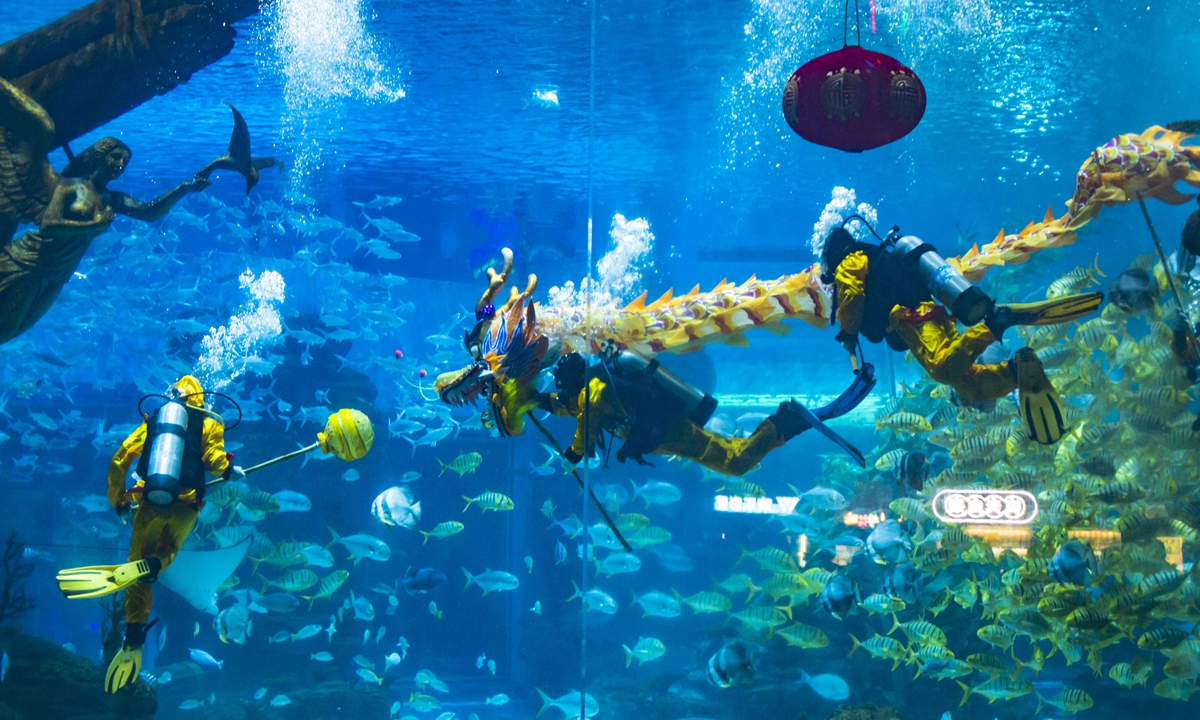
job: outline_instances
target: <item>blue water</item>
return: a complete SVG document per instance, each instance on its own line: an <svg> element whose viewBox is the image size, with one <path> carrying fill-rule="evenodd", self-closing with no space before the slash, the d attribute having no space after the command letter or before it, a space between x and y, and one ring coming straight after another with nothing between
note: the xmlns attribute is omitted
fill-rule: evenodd
<svg viewBox="0 0 1200 720"><path fill-rule="evenodd" d="M807 144L788 129L778 105L786 76L807 59L839 47L842 25L837 2L443 2L277 0L263 14L238 23L234 52L183 84L71 144L76 151L105 135L119 136L134 149L130 168L115 186L141 199L163 192L224 151L231 125L225 100L238 107L250 126L254 154L282 159L286 173L267 172L247 198L239 178L225 176L154 225L122 220L96 241L54 308L30 333L0 349L0 458L8 507L0 521L41 553L29 586L39 603L21 627L99 662L98 606L60 598L52 577L56 568L123 562L129 531L110 513L63 507L103 488L110 455L138 419L137 401L198 366L209 330L259 309L239 284L239 274L280 273L287 296L263 307L283 324L212 376L249 414L225 439L242 444L233 461L247 466L313 442L327 409L362 409L374 423L377 442L362 461L294 460L250 477L253 487L308 495L312 510L269 515L253 525L272 542L329 543L331 534L369 533L391 546L391 560L351 562L339 545L329 549L350 578L334 596L289 614L257 614L246 644L221 644L210 616L156 587L153 614L169 630L163 650L148 642L146 671L188 661L191 647L223 659L225 668L157 685L160 717L340 717L338 706L301 698L322 681L354 693L360 653L380 669L402 635L412 647L380 684L387 705L410 699L417 670L430 669L451 687L439 710L401 715L526 719L542 708L536 687L556 698L584 687L600 701L600 718L825 718L838 706L799 682L799 671L840 674L851 687L847 703L896 707L906 718L1034 718L1035 696L989 706L975 697L959 710L960 688L848 652L851 633L862 639L892 626L882 618L834 620L808 603L794 619L824 629L829 647L799 651L717 614L643 618L630 592L699 593L739 571L763 576L739 551L773 545L795 554L797 539L761 517L713 512L718 480L702 481L698 467L655 458L653 469L615 463L587 472L588 480L632 492L631 482L668 481L682 489L681 501L645 510L640 499L622 504L621 512L644 512L689 559L673 569L645 550L640 571L605 579L581 568L576 540L546 529L543 502L593 523L599 520L568 475L530 473L548 457L532 427L522 438L499 438L478 425L478 413L426 401L413 386L469 361L458 343L439 348L430 336L461 337L484 282L478 273L504 244L517 249L516 277L537 273L542 303L550 289L588 274L590 210L594 265L610 247L614 215L646 219L655 241L637 267L648 294L793 273L812 262L808 239L835 186L853 188L887 229L895 223L953 255L1063 208L1081 162L1113 136L1200 115L1200 2L879 1L873 34L863 5L863 44L906 61L926 83L930 106L918 130L897 143L856 156ZM787 338L751 334L751 348L713 346L666 363L723 401L723 416L772 412L782 397L827 398L846 386L848 362L830 333L799 324ZM1069 248L1044 251L1008 283L1015 298L1039 297L1050 280L1096 258L1110 280L1153 246L1135 206L1107 209ZM1147 687L1122 688L1106 676L1111 663L1129 660L1134 650L1127 640L1105 656L1104 676L1055 657L1039 679L1081 687L1094 697L1097 718L1200 707L1155 696L1163 655ZM836 448L813 432L768 456L750 479L774 496L814 487ZM864 409L832 425L865 452L880 442L873 411L925 377L917 366L874 346L866 351L884 379ZM415 530L386 528L371 516L371 501L409 471L423 476L410 485L423 508L418 530L452 519L467 525L457 536L424 544ZM704 679L709 656L739 636L759 648L755 683L719 690ZM44 0L0 7L0 37L12 39L83 4ZM372 622L345 610L334 635L268 644L272 634L329 622L352 591L375 605ZM449 580L427 594L398 593L394 615L376 585L392 585L410 567L439 567ZM514 592L462 590L463 571L511 571L521 582ZM616 599L618 614L582 613L579 600L564 602L585 578ZM419 239L392 243L387 259L361 245L384 217ZM386 428L400 415L453 434L429 448ZM1153 203L1149 211L1170 245L1194 206ZM663 641L664 657L626 669L623 649L646 636ZM463 499L487 490L512 497L514 512L462 511ZM980 618L952 606L939 624L973 640ZM886 507L895 483L880 473L860 507ZM461 478L438 465L473 451L483 456L478 470ZM246 561L236 571L240 589L263 589ZM345 334L308 348L296 333ZM385 210L360 207L378 195L402 200ZM560 442L574 429L567 421L549 421ZM481 704L499 692L512 699L503 706ZM297 701L277 708L267 703L281 693ZM195 549L214 547L203 526ZM554 564L560 538L568 560Z"/></svg>

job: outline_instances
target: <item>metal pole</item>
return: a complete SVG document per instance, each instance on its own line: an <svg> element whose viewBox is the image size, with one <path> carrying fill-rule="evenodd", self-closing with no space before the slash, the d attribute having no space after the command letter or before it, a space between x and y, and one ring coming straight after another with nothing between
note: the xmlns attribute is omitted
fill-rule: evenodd
<svg viewBox="0 0 1200 720"><path fill-rule="evenodd" d="M1184 321L1185 330L1189 338L1190 343L1193 348L1200 348L1192 323L1175 280L1168 263L1163 247L1150 217L1141 192L1137 190L1136 195L1153 241L1169 287L1176 302Z"/></svg>
<svg viewBox="0 0 1200 720"><path fill-rule="evenodd" d="M286 454L264 462L246 469L243 471L246 476L257 471L284 461L307 453L319 447L320 443L318 442L311 445ZM210 488L227 482L227 478L219 478L206 483L206 488Z"/></svg>

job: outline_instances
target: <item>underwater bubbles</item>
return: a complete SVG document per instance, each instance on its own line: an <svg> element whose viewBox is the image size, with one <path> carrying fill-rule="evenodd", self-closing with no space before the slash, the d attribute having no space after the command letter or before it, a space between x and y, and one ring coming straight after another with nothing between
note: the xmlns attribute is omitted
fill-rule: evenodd
<svg viewBox="0 0 1200 720"><path fill-rule="evenodd" d="M832 192L831 200L827 203L814 227L814 231L809 243L815 255L820 256L823 250L825 240L833 229L842 225L849 216L857 214L862 217L873 227L878 223L877 211L869 203L856 203L856 193L854 189L835 186ZM851 223L845 228L858 240L865 240L869 232L861 223Z"/></svg>
<svg viewBox="0 0 1200 720"><path fill-rule="evenodd" d="M239 278L240 286L248 292L249 300L239 313L232 316L228 324L211 330L201 341L202 352L196 366L197 374L206 388L213 390L221 390L249 369L267 375L276 363L258 356L261 350L281 339L283 328L277 305L285 300L285 283L281 274L274 271L265 271L257 277L248 269Z"/></svg>
<svg viewBox="0 0 1200 720"><path fill-rule="evenodd" d="M294 181L301 182L321 166L323 149L337 125L346 101L375 104L395 102L406 95L401 71L382 44L368 31L367 23L372 17L366 0L279 0L263 9L263 25L259 29L276 56L269 61L283 78L286 111L283 117L283 137L295 155Z"/></svg>
<svg viewBox="0 0 1200 720"><path fill-rule="evenodd" d="M654 237L648 221L643 218L628 219L620 213L614 215L610 232L611 247L597 263L597 279L592 288L592 305L598 309L617 306L633 299L641 290L643 271L653 266L653 262L647 259L653 249ZM553 287L549 292L549 305L555 308L567 308L569 313L574 312L583 313L587 302L588 279L583 279L577 290L574 283L569 281L560 287Z"/></svg>

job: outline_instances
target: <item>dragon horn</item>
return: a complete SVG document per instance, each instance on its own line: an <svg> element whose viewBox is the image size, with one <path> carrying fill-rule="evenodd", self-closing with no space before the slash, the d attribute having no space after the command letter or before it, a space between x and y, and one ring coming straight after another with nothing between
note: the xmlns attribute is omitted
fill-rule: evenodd
<svg viewBox="0 0 1200 720"><path fill-rule="evenodd" d="M488 287L477 303L476 312L481 312L496 296L506 283L513 266L513 252L507 247L502 249L503 265L501 272L497 273L493 268L488 268L487 272L488 278Z"/></svg>
<svg viewBox="0 0 1200 720"><path fill-rule="evenodd" d="M531 297L537 286L537 279L535 274L529 274L526 288L523 293L519 293L515 287L510 289L509 298L503 307L499 309L500 313L508 310L522 298L526 298Z"/></svg>

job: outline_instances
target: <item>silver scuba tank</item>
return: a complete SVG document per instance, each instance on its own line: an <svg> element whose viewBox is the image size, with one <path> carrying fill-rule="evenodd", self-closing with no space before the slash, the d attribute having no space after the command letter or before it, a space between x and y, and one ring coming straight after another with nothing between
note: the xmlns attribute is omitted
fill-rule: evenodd
<svg viewBox="0 0 1200 720"><path fill-rule="evenodd" d="M699 426L705 425L714 413L718 403L712 396L699 390L661 366L657 359L649 359L633 351L626 349L619 353L614 362L614 369L619 374L627 376L641 376L681 403L685 415Z"/></svg>
<svg viewBox="0 0 1200 720"><path fill-rule="evenodd" d="M969 326L982 322L994 305L993 300L941 257L933 246L914 236L903 236L894 242L893 256L898 263L914 269L933 297L950 311L962 323Z"/></svg>
<svg viewBox="0 0 1200 720"><path fill-rule="evenodd" d="M149 450L147 475L144 479L144 497L147 501L156 505L168 505L176 500L178 496L185 438L189 420L186 408L182 403L173 400L160 407L155 415L156 435Z"/></svg>

